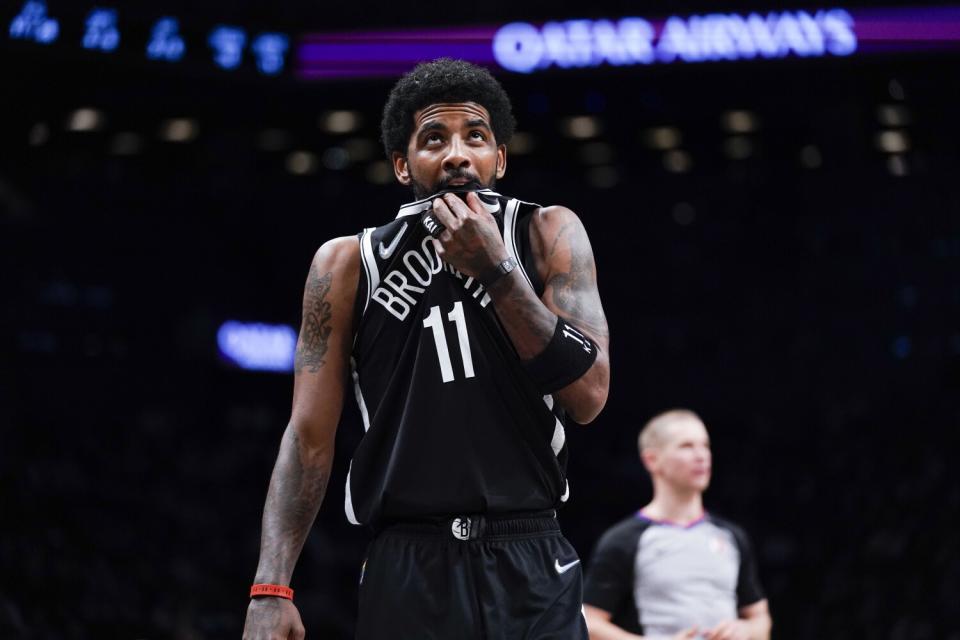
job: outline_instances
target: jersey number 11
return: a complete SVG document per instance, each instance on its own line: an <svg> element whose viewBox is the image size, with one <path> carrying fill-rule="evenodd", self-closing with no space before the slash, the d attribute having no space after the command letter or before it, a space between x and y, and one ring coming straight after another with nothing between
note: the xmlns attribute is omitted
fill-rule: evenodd
<svg viewBox="0 0 960 640"><path fill-rule="evenodd" d="M439 306L432 306L429 315L423 322L423 326L432 330L437 352L443 382L446 383L454 380L454 375L445 333L443 328L441 312ZM465 317L461 301L457 301L454 306L453 311L447 314L448 321L455 322L464 371L465 378L471 378L475 376L469 342Z"/></svg>

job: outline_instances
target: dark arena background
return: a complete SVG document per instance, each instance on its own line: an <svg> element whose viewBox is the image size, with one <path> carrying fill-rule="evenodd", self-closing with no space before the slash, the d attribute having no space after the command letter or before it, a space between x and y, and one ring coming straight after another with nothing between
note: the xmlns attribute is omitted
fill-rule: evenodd
<svg viewBox="0 0 960 640"><path fill-rule="evenodd" d="M960 488L956 466L960 395L960 7L899 4L815 6L708 2L590 3L368 4L214 2L2 1L0 14L0 638L239 638L258 553L261 508L293 391L290 352L299 320L302 287L313 252L326 239L385 222L411 194L394 183L378 139L379 112L394 80L417 61L447 54L488 65L511 95L519 125L501 192L578 211L591 235L611 334L612 386L607 408L591 426L569 426L571 500L559 518L586 564L600 532L650 499L650 485L637 459L635 434L653 413L680 405L698 411L711 431L715 463L707 509L741 522L753 537L772 610L775 639L959 639L960 635ZM363 428L349 397L338 435L335 475L293 579L309 638L350 638L366 530L349 526L342 511L345 469Z"/></svg>

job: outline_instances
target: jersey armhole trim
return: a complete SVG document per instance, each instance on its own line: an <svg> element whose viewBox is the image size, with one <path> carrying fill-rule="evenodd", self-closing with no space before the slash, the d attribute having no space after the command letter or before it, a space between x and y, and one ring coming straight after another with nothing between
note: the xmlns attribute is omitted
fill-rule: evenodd
<svg viewBox="0 0 960 640"><path fill-rule="evenodd" d="M376 228L367 228L360 234L360 241L361 261L365 278L366 287L363 293L363 307L361 313L361 317L365 314L373 294L379 286L380 282L379 272L374 255L372 243L372 234ZM360 292L358 287L358 297Z"/></svg>
<svg viewBox="0 0 960 640"><path fill-rule="evenodd" d="M519 269L528 285L535 291L532 281L526 270L522 256L520 256L517 245L517 229L518 213L521 203L519 199L510 199L507 204L504 213L504 229L503 233L505 245L509 255L517 261Z"/></svg>

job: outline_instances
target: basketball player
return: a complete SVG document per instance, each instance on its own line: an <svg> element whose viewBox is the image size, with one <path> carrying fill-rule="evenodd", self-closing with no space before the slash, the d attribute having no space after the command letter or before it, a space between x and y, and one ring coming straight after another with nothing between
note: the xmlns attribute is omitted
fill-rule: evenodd
<svg viewBox="0 0 960 640"><path fill-rule="evenodd" d="M360 574L358 639L588 638L581 610L581 571L575 551L559 532L555 511L567 498L565 421L592 422L605 404L609 385L608 330L597 288L594 260L585 229L574 212L559 206L545 207L500 195L493 189L508 167L506 145L515 127L508 96L486 70L444 58L418 67L398 81L388 98L382 124L384 145L398 181L412 188L415 201L400 207L388 224L324 243L315 256L305 286L302 326L296 353L293 408L270 484L263 517L260 559L246 620L245 639L303 637L304 630L289 587L294 565L325 492L343 399L351 382L366 432L354 455L347 476L345 511L350 522L369 526L376 532Z"/></svg>
<svg viewBox="0 0 960 640"><path fill-rule="evenodd" d="M652 479L654 495L650 504L604 533L594 552L585 585L584 608L592 640L624 640L632 638L703 638L707 640L768 640L772 622L758 577L754 556L744 531L731 523L704 512L702 497L711 476L711 451L707 430L697 415L687 410L674 410L655 416L642 430L639 437L640 456Z"/></svg>

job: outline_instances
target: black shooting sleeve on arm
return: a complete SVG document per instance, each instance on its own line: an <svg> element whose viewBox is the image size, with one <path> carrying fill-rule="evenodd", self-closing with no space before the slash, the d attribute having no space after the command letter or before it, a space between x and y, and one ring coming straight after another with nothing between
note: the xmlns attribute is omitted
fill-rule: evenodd
<svg viewBox="0 0 960 640"><path fill-rule="evenodd" d="M596 360L598 353L598 346L582 332L562 318L558 317L553 337L544 350L533 358L523 363L524 368L544 394L551 394L573 383L587 372Z"/></svg>

